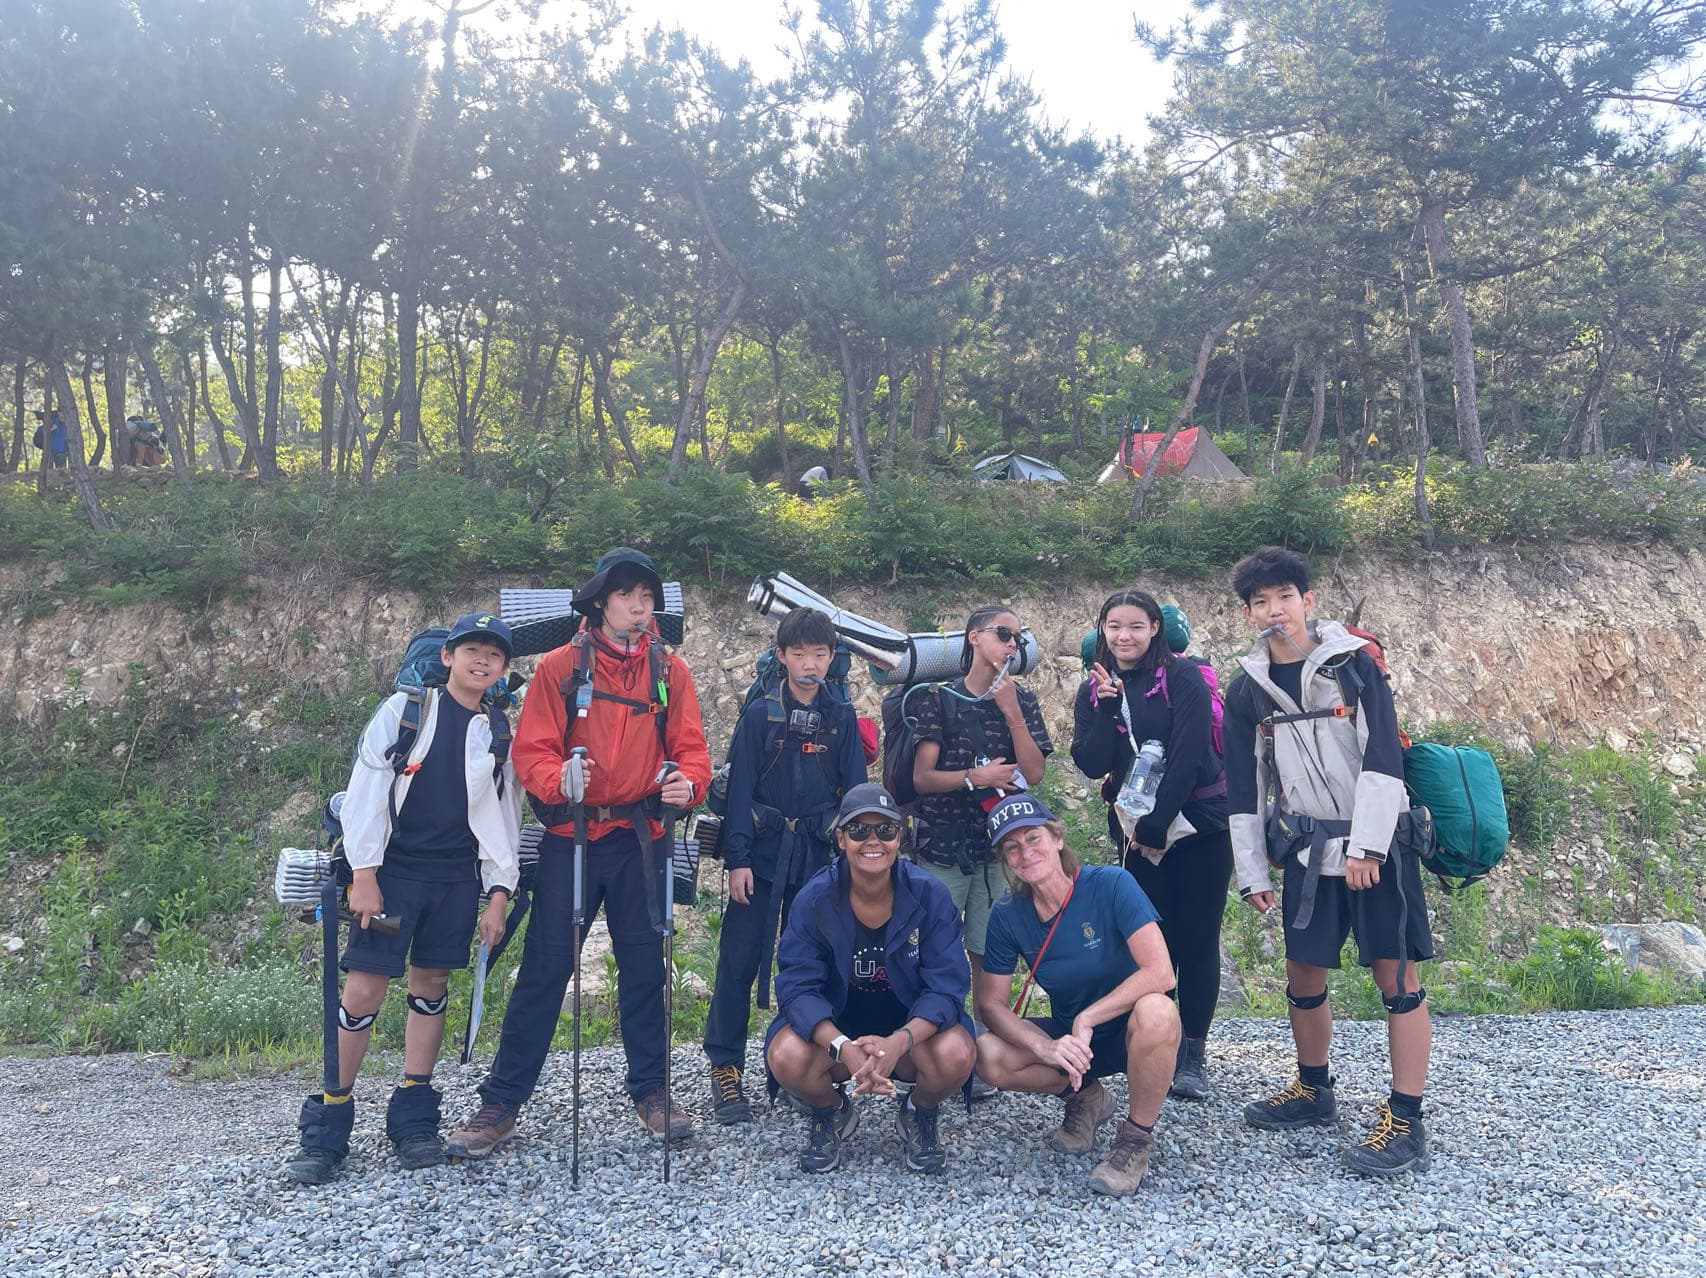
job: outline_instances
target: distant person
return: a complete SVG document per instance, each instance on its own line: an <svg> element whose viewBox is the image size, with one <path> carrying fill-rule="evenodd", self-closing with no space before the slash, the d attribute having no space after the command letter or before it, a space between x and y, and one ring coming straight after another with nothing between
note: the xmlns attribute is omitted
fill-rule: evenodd
<svg viewBox="0 0 1706 1278"><path fill-rule="evenodd" d="M830 479L827 469L819 464L810 468L802 474L795 493L802 500L815 500L823 495L822 490L828 483Z"/></svg>
<svg viewBox="0 0 1706 1278"><path fill-rule="evenodd" d="M39 423L33 438L33 444L39 450L46 446L53 469L63 469L68 465L69 449L66 426L58 410L53 410L50 414L38 411L37 416Z"/></svg>

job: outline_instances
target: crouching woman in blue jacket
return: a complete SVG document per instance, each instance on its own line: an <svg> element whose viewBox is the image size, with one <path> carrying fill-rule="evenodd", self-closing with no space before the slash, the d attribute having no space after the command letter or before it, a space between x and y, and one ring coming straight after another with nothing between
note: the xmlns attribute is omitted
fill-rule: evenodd
<svg viewBox="0 0 1706 1278"><path fill-rule="evenodd" d="M897 858L905 821L894 798L880 785L862 784L849 789L836 816L836 840L842 855L801 887L777 947L777 1015L767 1033L766 1060L776 1082L813 1109L808 1142L799 1159L803 1171L823 1173L840 1165L843 1143L858 1123L853 1096L890 1095L897 1099L897 1124L911 1169L938 1174L946 1164L937 1125L939 1103L966 1084L976 1052L964 1005L971 982L958 914L946 888L936 878Z"/></svg>

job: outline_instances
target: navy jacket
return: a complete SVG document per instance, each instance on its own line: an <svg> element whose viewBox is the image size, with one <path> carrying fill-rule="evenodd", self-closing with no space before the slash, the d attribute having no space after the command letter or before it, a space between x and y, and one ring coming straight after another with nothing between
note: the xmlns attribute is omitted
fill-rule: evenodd
<svg viewBox="0 0 1706 1278"><path fill-rule="evenodd" d="M908 1018L918 1017L944 1029L957 1025L973 1032L964 1004L971 985L961 921L946 887L933 876L902 859L893 865L894 907L885 935L885 968L897 999L907 1008ZM785 1023L807 1042L821 1020L835 1020L845 1007L851 974L855 919L844 884L845 860L841 857L812 877L801 889L790 912L778 950L776 986L778 1013L766 1031L766 1045Z"/></svg>
<svg viewBox="0 0 1706 1278"><path fill-rule="evenodd" d="M810 740L790 734L786 722L771 722L771 700L761 696L743 710L731 741L724 857L728 868L751 868L755 876L783 887L801 883L835 855L830 833L841 793L868 780L854 707L821 689L809 708L819 713L824 727ZM781 707L783 715L801 706L783 686ZM780 756L773 755L778 733L783 737ZM801 749L804 744L823 748L820 754Z"/></svg>

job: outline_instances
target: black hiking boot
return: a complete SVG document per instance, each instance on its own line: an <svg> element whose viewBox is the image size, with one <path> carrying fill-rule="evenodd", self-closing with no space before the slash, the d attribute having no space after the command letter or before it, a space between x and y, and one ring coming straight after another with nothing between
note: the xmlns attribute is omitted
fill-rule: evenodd
<svg viewBox="0 0 1706 1278"><path fill-rule="evenodd" d="M750 1122L753 1116L751 1105L743 1090L741 1072L737 1065L711 1067L711 1088L714 1118L720 1125L731 1125Z"/></svg>
<svg viewBox="0 0 1706 1278"><path fill-rule="evenodd" d="M318 1185L327 1183L336 1178L345 1160L345 1155L337 1151L303 1145L284 1166L283 1173L287 1180L297 1184Z"/></svg>
<svg viewBox="0 0 1706 1278"><path fill-rule="evenodd" d="M807 1145L800 1155L799 1164L802 1171L811 1173L828 1172L839 1166L842 1154L842 1112L849 1106L844 1096L839 1108L814 1109L809 1128Z"/></svg>
<svg viewBox="0 0 1706 1278"><path fill-rule="evenodd" d="M444 1164L447 1159L444 1143L436 1133L418 1132L408 1135L396 1142L399 1163L405 1170L418 1170Z"/></svg>
<svg viewBox="0 0 1706 1278"><path fill-rule="evenodd" d="M1205 1050L1206 1044L1204 1039L1181 1038L1177 1057L1175 1073L1169 1092L1170 1096L1190 1100L1207 1100L1212 1094L1205 1076Z"/></svg>
<svg viewBox="0 0 1706 1278"><path fill-rule="evenodd" d="M939 1139L937 1108L924 1109L911 1106L908 1099L903 1098L900 1102L897 1118L897 1127L903 1141L907 1164L912 1170L926 1174L940 1174L945 1167L946 1158Z"/></svg>
<svg viewBox="0 0 1706 1278"><path fill-rule="evenodd" d="M1322 1086L1312 1086L1295 1077L1288 1087L1262 1101L1253 1102L1245 1107L1244 1114L1247 1124L1264 1130L1277 1131L1295 1130L1315 1126L1332 1126L1336 1119L1336 1105L1332 1081Z"/></svg>
<svg viewBox="0 0 1706 1278"><path fill-rule="evenodd" d="M1365 1175L1380 1177L1393 1176L1412 1171L1425 1172L1432 1166L1421 1117L1405 1118L1392 1113L1389 1102L1383 1101L1379 1104L1373 1130L1360 1142L1343 1150L1342 1161L1352 1170Z"/></svg>

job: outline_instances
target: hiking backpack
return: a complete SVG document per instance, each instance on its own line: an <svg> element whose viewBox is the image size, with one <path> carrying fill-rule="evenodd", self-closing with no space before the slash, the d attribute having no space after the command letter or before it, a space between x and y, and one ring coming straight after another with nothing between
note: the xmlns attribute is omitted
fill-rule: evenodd
<svg viewBox="0 0 1706 1278"><path fill-rule="evenodd" d="M1220 692L1218 676L1210 662L1205 658L1185 656L1198 667L1211 699L1211 743L1217 755L1224 757L1223 740L1224 698ZM1147 696L1159 691L1168 709L1172 708L1167 683L1165 666L1157 669L1155 682Z"/></svg>
<svg viewBox="0 0 1706 1278"><path fill-rule="evenodd" d="M396 738L385 754L394 774L388 801L393 829L398 817L395 795L397 780L419 767L409 762L424 721L429 697L448 684L449 672L440 655L450 631L442 627L430 627L411 637L392 682L393 691L406 694ZM513 736L506 709L513 703L512 686L505 675L485 692L480 705L490 724L493 778L501 798L504 790L503 770L509 756Z"/></svg>
<svg viewBox="0 0 1706 1278"><path fill-rule="evenodd" d="M1426 809L1432 818L1433 849L1420 857L1423 867L1436 875L1447 892L1461 891L1481 880L1502 860L1509 847L1509 820L1502 784L1495 761L1487 751L1473 746L1451 746L1430 742L1416 743L1399 727L1405 786L1414 804ZM1358 700L1364 685L1347 654L1326 667L1340 684L1345 716L1355 723ZM1347 633L1364 641L1361 650L1369 654L1381 676L1391 685L1383 643L1374 633L1358 627L1346 626ZM1263 717L1257 730L1271 750L1276 708ZM1334 711L1310 711L1284 720L1310 719L1331 716ZM1264 691L1252 684L1257 695L1272 706Z"/></svg>
<svg viewBox="0 0 1706 1278"><path fill-rule="evenodd" d="M920 797L913 780L913 768L919 740L915 729L916 715L907 713L907 703L917 692L938 697L942 708L944 729L951 734L957 718L958 698L944 692L942 684L916 683L888 692L882 700L882 784L904 810L916 803Z"/></svg>

